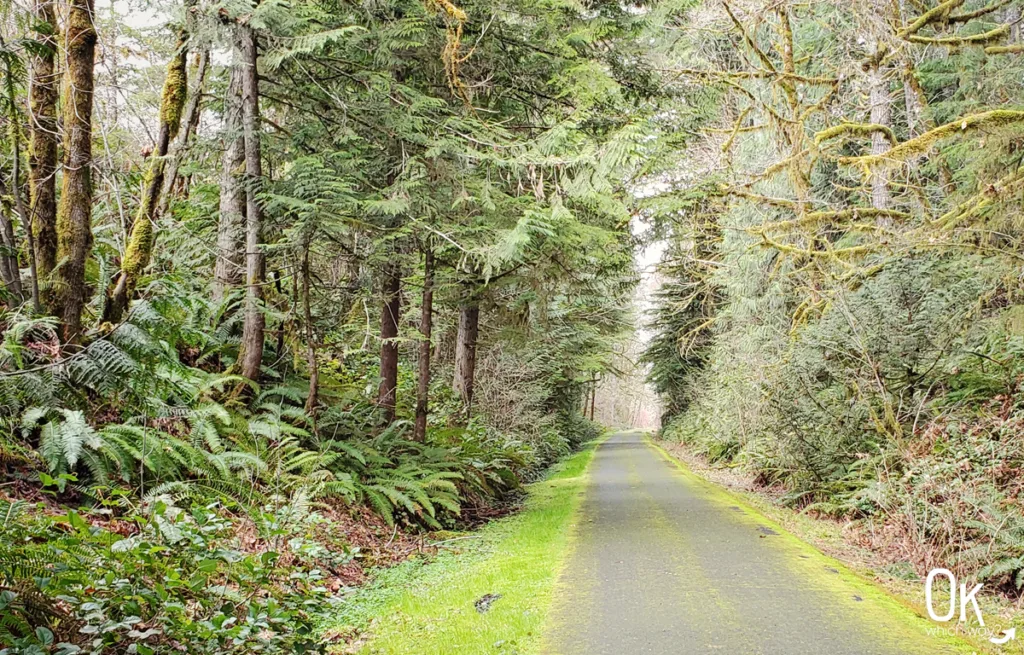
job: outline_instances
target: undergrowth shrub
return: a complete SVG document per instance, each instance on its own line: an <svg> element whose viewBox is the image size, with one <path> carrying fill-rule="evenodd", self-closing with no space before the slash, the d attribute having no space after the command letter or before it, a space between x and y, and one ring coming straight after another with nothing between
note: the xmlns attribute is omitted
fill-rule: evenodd
<svg viewBox="0 0 1024 655"><path fill-rule="evenodd" d="M663 429L663 437L687 443L714 464L744 467L760 483L778 488L782 501L805 510L857 522L869 540L896 561L910 562L920 573L940 565L1018 593L1024 586L1024 523L1018 518L1024 460L1024 409L1018 400L1024 373L1024 328L1012 281L1001 276L1002 269L983 257L967 255L921 256L888 262L854 290L832 289L822 310L795 325L787 323L794 308L777 302L786 289L777 282L731 281L730 296L705 368L688 377L686 395L693 403Z"/></svg>
<svg viewBox="0 0 1024 655"><path fill-rule="evenodd" d="M280 551L243 549L230 516L217 504L175 507L158 500L141 512L99 525L73 509L63 516L30 513L26 502L0 502L0 514L4 536L0 544L0 643L8 645L0 651L6 654L129 652L144 655L162 652L211 653L290 653L323 652L313 632L313 616L333 596L323 584L325 566L339 566L338 552L330 562L302 548L302 539L293 539ZM318 518L311 512L304 517L307 524Z"/></svg>

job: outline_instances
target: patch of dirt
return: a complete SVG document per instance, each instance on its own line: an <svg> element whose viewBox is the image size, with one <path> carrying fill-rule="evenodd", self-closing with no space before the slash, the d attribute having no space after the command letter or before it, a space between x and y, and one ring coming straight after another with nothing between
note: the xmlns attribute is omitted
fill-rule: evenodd
<svg viewBox="0 0 1024 655"><path fill-rule="evenodd" d="M335 572L347 586L355 586L365 583L368 569L380 567L384 568L397 565L416 553L435 553L437 549L428 544L429 533L409 533L398 526L390 526L379 516L364 506L348 506L341 504L333 504L318 510L327 521L317 527L317 538L324 543L346 543L350 548L358 549L357 557Z"/></svg>

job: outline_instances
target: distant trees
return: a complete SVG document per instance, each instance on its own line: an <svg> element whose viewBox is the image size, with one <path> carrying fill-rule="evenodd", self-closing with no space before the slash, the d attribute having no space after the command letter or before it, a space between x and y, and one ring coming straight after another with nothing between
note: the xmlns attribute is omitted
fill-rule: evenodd
<svg viewBox="0 0 1024 655"><path fill-rule="evenodd" d="M29 102L32 111L11 118L27 137L26 216L5 212L0 275L11 294L1 302L8 311L28 311L22 271L34 259L31 281L42 285L40 310L60 318L60 344L92 347L128 330L137 303L142 321L172 286L209 305L207 322L188 328L193 344L182 360L246 378L238 392L302 374L307 414L318 416L330 400L333 378L365 353L375 352L373 398L378 426L413 419L413 439L427 442L432 424L470 427L491 409L477 400L480 388L500 387L506 371L489 369L491 352L530 360L538 395L525 394L539 415L568 421L578 409L587 381L602 368L627 323L620 321L632 282L627 182L645 139L633 120L654 111L657 89L637 82L648 73L636 38L649 24L646 16L604 4L589 13L522 0L512 9L475 2L460 4L394 0L365 11L344 7L326 14L303 2L287 10L266 3L215 10L204 2L184 2L159 36L119 35L139 51L167 52L157 67L119 60L115 48L105 66L95 70L97 45L106 24L88 1L67 0L67 12L41 0L32 6L33 46L16 45L26 71L9 73L15 107ZM572 356L552 365L565 343L542 336L556 323L573 342ZM605 305L600 313L573 314L595 298ZM216 138L195 129L207 114ZM59 68L66 79L60 99L53 78ZM212 338L222 345L215 353L197 354ZM546 423L520 415L538 433ZM230 394L233 402L254 399L247 393ZM55 35L64 35L58 63ZM600 20L601 37L586 31Z"/></svg>

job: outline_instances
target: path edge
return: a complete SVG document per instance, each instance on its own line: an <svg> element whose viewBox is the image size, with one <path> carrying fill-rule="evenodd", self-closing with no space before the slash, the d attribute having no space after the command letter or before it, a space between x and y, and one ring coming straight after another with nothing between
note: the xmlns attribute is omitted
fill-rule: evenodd
<svg viewBox="0 0 1024 655"><path fill-rule="evenodd" d="M818 548L762 512L750 503L745 496L703 477L669 452L654 439L651 432L645 432L644 441L665 460L690 481L708 491L721 502L738 506L788 540L797 544L825 563L839 571L840 575L886 607L896 611L895 618L912 629L925 634L928 626L943 628L924 615L914 602L907 598L892 592L852 566L823 552ZM964 636L954 636L944 633L933 638L967 655L994 655L1009 652L995 650L989 644Z"/></svg>

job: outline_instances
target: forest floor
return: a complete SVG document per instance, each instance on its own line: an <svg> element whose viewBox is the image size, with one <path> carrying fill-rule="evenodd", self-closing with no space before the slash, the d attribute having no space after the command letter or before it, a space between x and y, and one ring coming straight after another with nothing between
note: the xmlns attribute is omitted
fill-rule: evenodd
<svg viewBox="0 0 1024 655"><path fill-rule="evenodd" d="M585 491L587 469L599 440L553 468L547 479L529 485L522 511L492 522L476 532L457 535L433 544L439 555L415 557L395 567L379 571L367 584L354 590L323 625L324 638L334 644L331 652L340 654L449 655L453 653L510 655L536 652L544 619L548 613L553 588L575 532L573 522Z"/></svg>

